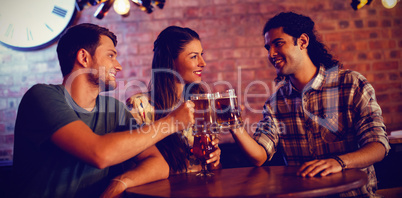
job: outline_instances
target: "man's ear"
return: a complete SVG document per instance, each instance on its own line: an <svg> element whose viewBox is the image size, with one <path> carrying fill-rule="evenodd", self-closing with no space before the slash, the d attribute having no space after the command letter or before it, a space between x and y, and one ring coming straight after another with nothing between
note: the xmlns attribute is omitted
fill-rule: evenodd
<svg viewBox="0 0 402 198"><path fill-rule="evenodd" d="M86 67L85 68L89 66L91 60L91 56L89 52L86 50L82 48L77 52L76 59L76 60L82 67Z"/></svg>
<svg viewBox="0 0 402 198"><path fill-rule="evenodd" d="M298 40L299 44L301 50L306 49L307 49L307 48L309 44L309 36L305 33L303 33L299 38Z"/></svg>

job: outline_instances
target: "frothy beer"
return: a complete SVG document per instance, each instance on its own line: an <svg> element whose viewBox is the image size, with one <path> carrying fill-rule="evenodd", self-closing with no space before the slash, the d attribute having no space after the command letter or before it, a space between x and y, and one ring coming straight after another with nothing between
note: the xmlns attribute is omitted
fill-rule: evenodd
<svg viewBox="0 0 402 198"><path fill-rule="evenodd" d="M219 125L228 126L232 126L238 124L242 122L241 119L240 110L237 104L237 96L231 96L227 97L223 97L215 99L216 117L217 122Z"/></svg>
<svg viewBox="0 0 402 198"><path fill-rule="evenodd" d="M195 100L191 100L194 102L195 106L195 113L194 111L195 122L194 126L195 126L197 130L201 130L200 129L209 127L210 123L212 123L213 119L210 108L209 99L199 99Z"/></svg>

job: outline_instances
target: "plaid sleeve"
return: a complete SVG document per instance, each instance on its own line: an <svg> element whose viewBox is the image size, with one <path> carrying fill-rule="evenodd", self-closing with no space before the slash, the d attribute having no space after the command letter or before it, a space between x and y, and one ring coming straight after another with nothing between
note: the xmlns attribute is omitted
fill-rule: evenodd
<svg viewBox="0 0 402 198"><path fill-rule="evenodd" d="M390 147L386 132L385 131L385 126L383 120L382 113L381 109L376 100L374 88L371 85L362 75L354 73L357 77L357 83L355 83L356 88L353 100L354 108L357 113L356 117L355 128L360 146L366 145L371 142L379 142L383 144L386 150L386 154L388 154Z"/></svg>
<svg viewBox="0 0 402 198"><path fill-rule="evenodd" d="M272 110L270 106L269 105L269 101L267 101L263 109L263 120L260 121L257 126L254 136L255 141L263 147L266 151L268 160L271 160L273 156L277 149L278 141L279 137L277 133L276 134L277 129L277 125L274 120L272 116Z"/></svg>

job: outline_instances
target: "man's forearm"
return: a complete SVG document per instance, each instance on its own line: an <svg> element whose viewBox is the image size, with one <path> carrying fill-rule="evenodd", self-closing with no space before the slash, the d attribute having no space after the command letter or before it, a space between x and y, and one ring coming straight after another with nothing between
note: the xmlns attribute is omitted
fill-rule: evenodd
<svg viewBox="0 0 402 198"><path fill-rule="evenodd" d="M154 145L158 142L171 134L175 132L177 127L172 126L173 121L168 118L164 118L166 119L161 119L155 122L150 125L146 125L140 128L123 132L111 133L100 137L100 142L98 148L100 152L100 156L108 156L104 161L104 167L106 167L120 163L139 154L150 147Z"/></svg>
<svg viewBox="0 0 402 198"><path fill-rule="evenodd" d="M357 151L342 155L339 156L345 164L347 169L348 168L364 168L382 160L385 156L386 150L383 144L379 142L372 142L367 144L358 150Z"/></svg>
<svg viewBox="0 0 402 198"><path fill-rule="evenodd" d="M169 174L169 167L167 163L156 147L157 146L153 146L137 156L135 159L136 165L126 172L118 176L111 181L109 185L104 192L101 197L104 198L114 197L118 197L128 188L148 183L159 180L168 178Z"/></svg>
<svg viewBox="0 0 402 198"><path fill-rule="evenodd" d="M245 152L249 157L252 163L257 166L261 166L267 159L267 155L265 149L254 140L247 132L243 127L238 128L240 129L234 129L232 133L233 137L237 143Z"/></svg>
<svg viewBox="0 0 402 198"><path fill-rule="evenodd" d="M160 153L158 156L150 156L143 159L138 162L135 167L121 175L116 178L118 178L126 183L128 187L132 187L148 183L159 180L168 178L169 174L169 166Z"/></svg>

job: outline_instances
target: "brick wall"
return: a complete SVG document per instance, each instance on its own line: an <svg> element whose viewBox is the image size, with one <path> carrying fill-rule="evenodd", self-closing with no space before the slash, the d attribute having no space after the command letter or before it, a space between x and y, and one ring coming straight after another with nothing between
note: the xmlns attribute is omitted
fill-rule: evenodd
<svg viewBox="0 0 402 198"><path fill-rule="evenodd" d="M125 69L118 74L120 88L112 94L122 100L134 93L144 90L150 78L150 67L152 59L152 43L161 30L170 25L188 26L200 34L205 52L205 57L207 64L203 77L213 90L222 90L230 86L236 88L242 103L246 107L242 114L249 125L257 122L261 117L262 104L273 90L273 79L276 74L267 61L261 32L266 20L281 11L294 11L308 15L316 22L318 32L333 54L343 62L345 67L358 71L368 78L376 90L377 98L383 110L384 119L389 131L402 128L402 18L402 2L390 10L383 8L379 0L355 12L350 6L350 0L339 1L325 0L175 0L168 0L163 10L157 9L150 15L143 12L133 5L129 17L123 19L112 10L102 21L92 16L97 7L89 7L79 14L76 23L90 22L108 27L117 34L119 42L117 47L120 62ZM0 162L12 159L13 147L13 135L16 112L21 98L27 89L36 83L61 83L61 76L54 45L41 50L29 52L15 51L0 45Z"/></svg>

